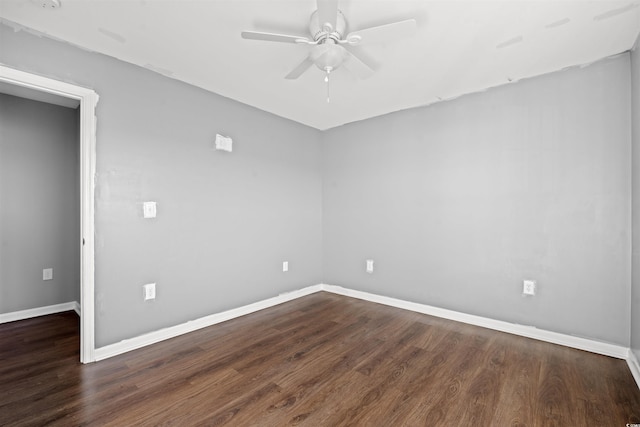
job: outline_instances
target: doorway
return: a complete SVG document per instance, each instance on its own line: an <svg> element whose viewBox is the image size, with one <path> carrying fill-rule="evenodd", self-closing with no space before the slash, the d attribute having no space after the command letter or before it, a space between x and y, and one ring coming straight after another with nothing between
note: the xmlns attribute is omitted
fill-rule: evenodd
<svg viewBox="0 0 640 427"><path fill-rule="evenodd" d="M0 84L13 88L18 94L22 91L30 92L31 96L47 98L53 96L79 101L79 128L80 150L79 154L80 198L80 268L80 360L84 364L95 361L95 354L94 279L95 263L94 246L94 207L96 146L96 122L95 111L98 100L98 96L93 90L14 69L0 65Z"/></svg>

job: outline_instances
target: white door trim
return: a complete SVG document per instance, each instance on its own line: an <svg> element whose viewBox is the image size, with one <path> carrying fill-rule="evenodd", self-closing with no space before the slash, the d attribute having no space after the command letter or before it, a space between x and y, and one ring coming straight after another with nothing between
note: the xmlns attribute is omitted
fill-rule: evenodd
<svg viewBox="0 0 640 427"><path fill-rule="evenodd" d="M96 147L96 117L95 112L98 99L96 92L90 89L21 71L0 65L0 82L16 85L73 99L80 100L80 159L81 227L81 292L80 362L85 363L95 362L94 276L94 237L95 233L94 224L94 203L95 181Z"/></svg>

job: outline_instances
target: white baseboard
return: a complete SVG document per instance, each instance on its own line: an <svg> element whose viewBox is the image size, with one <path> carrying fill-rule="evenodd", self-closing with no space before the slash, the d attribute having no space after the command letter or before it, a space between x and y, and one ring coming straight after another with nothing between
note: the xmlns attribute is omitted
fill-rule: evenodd
<svg viewBox="0 0 640 427"><path fill-rule="evenodd" d="M94 354L96 361L102 360L130 351L168 339L229 320L267 308L311 294L322 290L322 285L314 285L305 288L290 292L284 293L274 297L237 308L214 314L190 321L181 324L145 334L134 338L128 339L96 349Z"/></svg>
<svg viewBox="0 0 640 427"><path fill-rule="evenodd" d="M427 305L326 284L319 284L304 288L244 306L207 316L102 347L95 349L95 361L103 360L133 350L219 323L318 292L324 291L377 303L495 330L613 357L627 360L630 368L634 362L634 377L638 382L638 367L637 360L630 361L630 352L627 347L554 332L536 328L531 326L525 326Z"/></svg>
<svg viewBox="0 0 640 427"><path fill-rule="evenodd" d="M633 351L629 349L629 355L627 358L627 363L639 389L640 389L640 364Z"/></svg>
<svg viewBox="0 0 640 427"><path fill-rule="evenodd" d="M322 290L333 293L421 313L495 330L574 348L621 359L627 359L629 352L628 347L583 338L526 326L445 309L418 303L411 302L331 285L323 284Z"/></svg>
<svg viewBox="0 0 640 427"><path fill-rule="evenodd" d="M10 322L21 320L52 314L68 311L72 310L79 314L79 306L78 302L74 301L70 302L47 306L1 314L0 315L0 324Z"/></svg>

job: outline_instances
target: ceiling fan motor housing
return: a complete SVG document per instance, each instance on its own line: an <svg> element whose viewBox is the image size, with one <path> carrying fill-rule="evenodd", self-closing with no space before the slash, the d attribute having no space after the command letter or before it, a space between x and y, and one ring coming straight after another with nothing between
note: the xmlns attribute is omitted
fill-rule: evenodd
<svg viewBox="0 0 640 427"><path fill-rule="evenodd" d="M325 23L319 22L318 12L317 10L311 15L309 29L314 40L323 43L329 38L333 38L336 42L342 39L345 34L346 26L346 20L343 14L339 9L337 12L336 27L329 32L325 31Z"/></svg>

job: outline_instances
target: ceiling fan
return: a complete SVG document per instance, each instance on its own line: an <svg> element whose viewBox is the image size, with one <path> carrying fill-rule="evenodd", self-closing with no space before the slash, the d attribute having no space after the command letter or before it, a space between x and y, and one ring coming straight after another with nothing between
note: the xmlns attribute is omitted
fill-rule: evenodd
<svg viewBox="0 0 640 427"><path fill-rule="evenodd" d="M242 31L241 36L245 39L302 44L310 46L309 55L284 78L289 79L297 79L314 64L326 74L325 78L328 92L329 75L339 67L343 67L358 77L364 79L370 77L374 71L371 67L345 47L352 46L357 46L369 43L386 42L412 35L416 29L416 22L414 18L359 30L345 35L347 25L345 17L338 7L338 0L317 0L317 10L312 13L309 25L310 37L251 31Z"/></svg>

